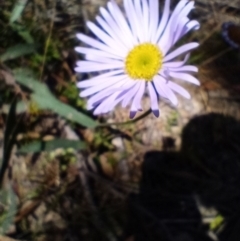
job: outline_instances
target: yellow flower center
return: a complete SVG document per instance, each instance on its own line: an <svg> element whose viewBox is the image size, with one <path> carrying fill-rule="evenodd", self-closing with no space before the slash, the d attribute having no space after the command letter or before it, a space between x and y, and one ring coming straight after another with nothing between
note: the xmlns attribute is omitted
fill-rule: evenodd
<svg viewBox="0 0 240 241"><path fill-rule="evenodd" d="M156 45L149 43L145 43L134 47L128 54L125 61L125 69L128 75L133 79L143 79L147 81L151 81L153 78L159 71L162 66L163 56L161 50Z"/></svg>

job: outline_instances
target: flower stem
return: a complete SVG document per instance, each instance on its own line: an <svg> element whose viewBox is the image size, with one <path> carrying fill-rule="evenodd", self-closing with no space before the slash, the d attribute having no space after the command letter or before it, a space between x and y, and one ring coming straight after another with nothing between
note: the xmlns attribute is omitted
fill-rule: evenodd
<svg viewBox="0 0 240 241"><path fill-rule="evenodd" d="M105 127L113 125L124 125L133 124L144 118L150 114L152 112L150 108L149 110L148 110L141 115L135 119L124 122L107 123L100 124L96 127Z"/></svg>

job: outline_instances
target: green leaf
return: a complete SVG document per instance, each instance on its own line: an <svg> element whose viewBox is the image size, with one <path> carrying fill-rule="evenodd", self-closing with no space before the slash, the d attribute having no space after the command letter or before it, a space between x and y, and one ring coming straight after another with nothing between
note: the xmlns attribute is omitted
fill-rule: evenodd
<svg viewBox="0 0 240 241"><path fill-rule="evenodd" d="M12 23L19 19L20 18L23 11L27 3L27 0L18 0L15 4L11 14L10 21L10 23Z"/></svg>
<svg viewBox="0 0 240 241"><path fill-rule="evenodd" d="M52 151L58 148L62 148L66 149L68 148L72 148L76 150L81 150L86 148L86 146L84 142L80 141L63 139L54 139L56 140L46 141L35 141L29 144L27 144L21 147L18 151L18 153L32 153L44 151Z"/></svg>
<svg viewBox="0 0 240 241"><path fill-rule="evenodd" d="M26 43L31 44L35 43L34 42L34 40L30 32L26 27L16 23L13 23L9 26L13 27L11 28L18 33Z"/></svg>
<svg viewBox="0 0 240 241"><path fill-rule="evenodd" d="M47 109L52 111L69 120L77 123L89 128L94 128L99 124L85 114L81 113L72 107L62 102L55 98L49 90L46 85L36 80L28 69L18 69L14 71L14 76L17 82L27 87L34 92L31 96L33 100L34 101L35 101L40 109Z"/></svg>
<svg viewBox="0 0 240 241"><path fill-rule="evenodd" d="M14 59L28 54L34 53L36 51L37 45L33 44L17 44L17 45L10 47L1 55L0 56L0 61L4 62L5 61Z"/></svg>
<svg viewBox="0 0 240 241"><path fill-rule="evenodd" d="M16 122L16 114L17 98L15 98L12 103L10 107L6 123L6 126L4 134L4 135L3 156L0 163L0 187L1 187L4 174L8 166L8 164L10 157L13 145L14 145L16 134L17 136L18 126L19 122Z"/></svg>
<svg viewBox="0 0 240 241"><path fill-rule="evenodd" d="M0 234L3 234L7 232L12 224L14 223L14 218L17 212L17 205L16 196L12 188L10 187L9 189L5 190L4 189L0 191L0 204L3 205L4 208L3 213L0 213Z"/></svg>

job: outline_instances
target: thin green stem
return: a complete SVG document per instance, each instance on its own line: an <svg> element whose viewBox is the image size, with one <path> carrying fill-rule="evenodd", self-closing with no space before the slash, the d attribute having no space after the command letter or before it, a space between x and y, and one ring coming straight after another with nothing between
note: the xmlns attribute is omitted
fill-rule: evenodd
<svg viewBox="0 0 240 241"><path fill-rule="evenodd" d="M55 7L56 7L54 3L53 10L53 14L50 24L48 37L47 37L44 49L44 52L42 64L40 72L40 81L42 81L42 78L44 70L47 54L50 44L53 30L54 25L55 11Z"/></svg>
<svg viewBox="0 0 240 241"><path fill-rule="evenodd" d="M100 124L96 127L106 127L114 125L121 126L119 125L124 125L133 124L144 118L150 114L152 112L150 108L149 110L148 110L141 115L135 119L124 122L107 123Z"/></svg>

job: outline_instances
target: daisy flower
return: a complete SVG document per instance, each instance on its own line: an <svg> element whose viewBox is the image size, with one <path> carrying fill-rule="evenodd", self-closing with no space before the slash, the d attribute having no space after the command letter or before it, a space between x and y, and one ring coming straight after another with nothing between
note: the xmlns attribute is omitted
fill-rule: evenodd
<svg viewBox="0 0 240 241"><path fill-rule="evenodd" d="M170 14L170 0L166 0L161 15L159 11L159 0L123 0L124 13L123 13L115 1L111 0L107 4L106 8L100 7L100 15L96 17L96 23L87 22L87 26L95 36L96 38L90 37L81 33L76 35L78 39L90 47L76 47L76 51L85 55L85 60L77 62L76 72L83 73L98 73L94 77L81 81L76 85L81 89L80 97L88 97L87 108L89 110L94 109L94 115L106 113L114 109L116 105L121 104L123 108L130 105L130 118L133 118L137 112L142 110L141 103L143 95L149 94L151 109L155 116L159 117L159 98L168 99L173 105L177 105L177 98L175 92L186 98L190 98L189 93L179 85L174 83L174 79L178 79L199 85L199 81L189 73L198 71L197 67L190 65L186 65L189 55L189 51L195 49L199 44L195 42L188 43L172 50L173 47L179 39L191 30L199 28L199 23L195 20L190 20L188 17L189 12L194 8L194 1L180 0L175 9ZM183 57L180 59L173 61L179 56Z"/></svg>

